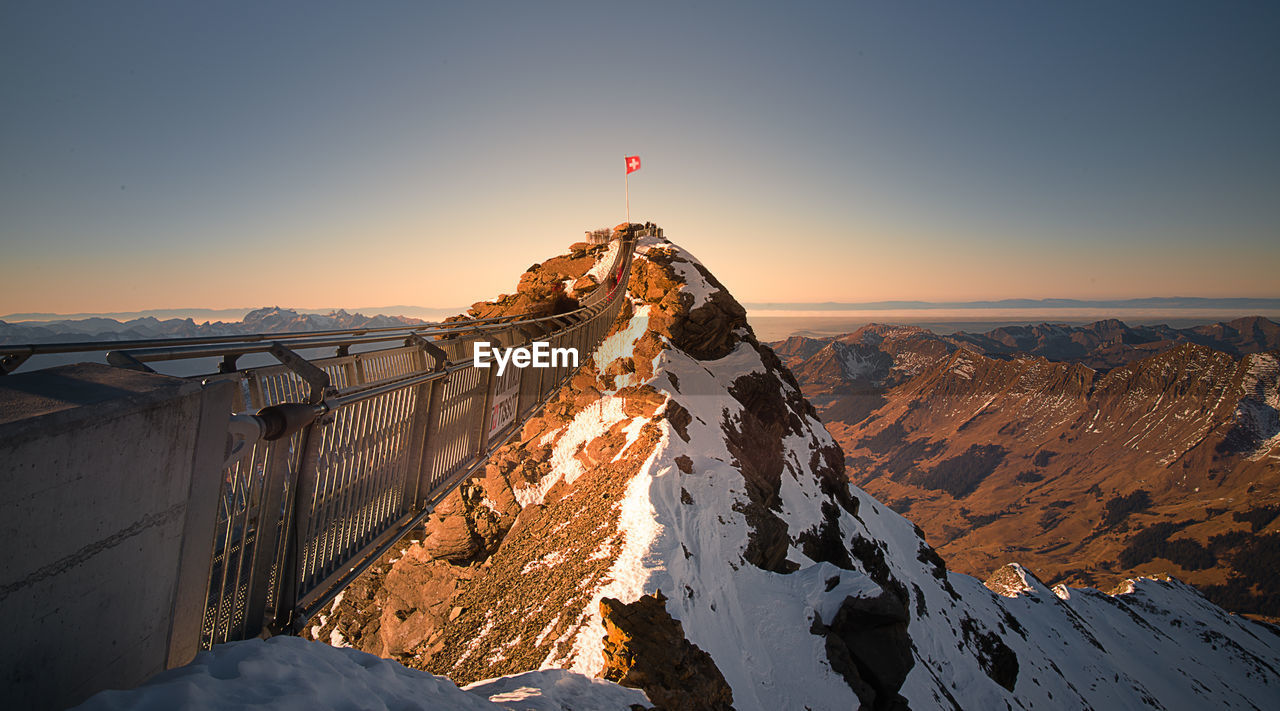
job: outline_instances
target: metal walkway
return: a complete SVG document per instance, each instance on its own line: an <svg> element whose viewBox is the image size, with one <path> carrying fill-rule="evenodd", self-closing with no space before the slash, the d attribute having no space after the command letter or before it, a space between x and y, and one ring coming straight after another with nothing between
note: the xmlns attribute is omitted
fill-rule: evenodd
<svg viewBox="0 0 1280 711"><path fill-rule="evenodd" d="M106 359L114 366L147 370L154 361L213 358L219 373L198 377L206 382L228 380L236 384L236 404L228 424L229 453L220 496L200 645L204 646L269 634L294 632L410 530L421 523L447 494L481 468L492 452L509 439L576 370L571 364L550 368L479 368L472 363L473 343L484 340L494 347L516 347L543 340L553 348L576 348L583 365L600 344L618 314L626 292L635 235L625 235L604 282L582 299L580 309L551 317L516 316L375 329L116 342ZM32 355L103 350L105 343L99 342L0 347L0 372L10 372ZM277 364L245 368L240 360L260 360L269 353ZM317 349L334 355L308 358L298 353Z"/></svg>

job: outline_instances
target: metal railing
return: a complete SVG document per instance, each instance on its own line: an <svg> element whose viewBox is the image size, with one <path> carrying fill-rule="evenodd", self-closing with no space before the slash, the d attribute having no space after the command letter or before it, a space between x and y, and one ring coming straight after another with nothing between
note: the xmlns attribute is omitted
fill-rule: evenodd
<svg viewBox="0 0 1280 711"><path fill-rule="evenodd" d="M544 340L553 348L576 348L580 365L594 353L617 316L626 293L635 236L623 237L605 280L568 313L543 316L510 316L401 327L298 333L114 342L106 360L117 366L151 371L148 362L218 357L218 373L200 377L207 382L230 380L237 388L228 432L233 445L224 470L201 633L202 647L267 634L295 632L405 534L421 523L448 493L484 465L491 453L514 434L577 369L569 363L547 368L480 368L472 360L472 344L482 340L494 347L517 347ZM0 346L0 374L11 371L32 355L104 349L97 343ZM278 365L237 369L241 355L271 353ZM304 358L297 351L320 348L335 349L332 357Z"/></svg>
<svg viewBox="0 0 1280 711"><path fill-rule="evenodd" d="M238 382L239 412L260 411L286 403L307 403L317 416L295 433L251 443L243 457L228 466L221 498L211 577L202 630L202 646L270 633L295 632L407 532L421 523L440 500L480 467L577 369L569 364L545 368L479 368L472 363L472 344L480 339L505 348L546 340L552 348L576 348L580 364L594 352L616 317L625 294L633 243L626 239L611 266L608 280L586 297L578 310L555 316L483 322L462 322L410 334L407 346L308 361L295 360L277 344L264 346L283 361L281 365L211 376ZM147 352L134 357L153 359L160 354Z"/></svg>

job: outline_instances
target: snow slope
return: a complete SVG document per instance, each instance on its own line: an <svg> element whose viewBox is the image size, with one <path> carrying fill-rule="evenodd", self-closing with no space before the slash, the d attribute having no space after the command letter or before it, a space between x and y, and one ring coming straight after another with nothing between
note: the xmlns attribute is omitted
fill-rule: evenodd
<svg viewBox="0 0 1280 711"><path fill-rule="evenodd" d="M632 476L619 518L623 550L587 605L569 656L549 655L543 666L564 666L586 674L600 674L602 626L594 602L605 596L627 601L662 590L689 640L710 654L733 690L733 704L738 709L857 708L860 700L829 658L826 639L813 631L815 624L829 624L848 598L869 600L885 593L899 597L909 614L911 668L899 691L912 708L1171 708L1280 708L1280 641L1275 628L1223 613L1188 586L1172 581L1138 579L1119 595L1107 595L1092 589L1050 591L1019 567L1006 569L1019 583L1000 596L972 577L947 573L913 524L851 486L857 506L841 506L838 496L826 491L818 463L833 441L811 410L796 406L799 394L751 337L743 337L727 356L700 361L671 345L654 358L651 378L626 381L654 388L667 399L666 413L674 402L692 415L682 433L669 418L656 418L662 436L642 468ZM728 433L755 414L731 392L743 378L762 377L787 405L793 425L782 441L782 472L772 514L786 524L786 565L772 571L750 562L752 500ZM593 425L597 432L634 427L645 417L629 417L605 395ZM691 254L673 245L647 240L637 249L642 256L656 249L686 277L697 274ZM805 536L834 526L848 556L806 554ZM651 314L640 304L624 334L638 340ZM706 302L713 289L701 278L692 291L694 308ZM557 437L580 438L577 421ZM874 707L894 707L882 693Z"/></svg>
<svg viewBox="0 0 1280 711"><path fill-rule="evenodd" d="M175 711L237 711L247 708L307 711L319 709L361 711L417 709L553 711L611 709L625 710L634 704L648 705L642 692L563 671L534 672L482 682L460 689L450 680L351 649L341 649L289 636L224 644L199 654L192 663L160 674L135 690L100 692L75 709L79 711Z"/></svg>

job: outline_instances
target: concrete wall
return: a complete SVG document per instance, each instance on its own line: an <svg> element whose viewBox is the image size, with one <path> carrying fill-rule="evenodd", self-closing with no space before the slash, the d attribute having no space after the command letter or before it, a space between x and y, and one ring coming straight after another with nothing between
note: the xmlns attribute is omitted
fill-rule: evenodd
<svg viewBox="0 0 1280 711"><path fill-rule="evenodd" d="M207 386L181 379L89 363L0 377L0 635L0 697L7 708L66 708L105 688L131 688L162 669L187 663L197 651L232 388L230 382Z"/></svg>

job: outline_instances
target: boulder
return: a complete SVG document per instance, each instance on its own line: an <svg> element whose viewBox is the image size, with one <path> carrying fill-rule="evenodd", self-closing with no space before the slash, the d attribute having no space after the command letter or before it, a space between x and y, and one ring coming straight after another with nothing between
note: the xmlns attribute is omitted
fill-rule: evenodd
<svg viewBox="0 0 1280 711"><path fill-rule="evenodd" d="M685 638L681 622L672 618L665 608L666 597L659 591L654 595L646 595L629 604L605 596L600 603L600 610L605 629L603 677L623 685L642 689L657 708L695 711L720 711L732 709L732 691L711 656Z"/></svg>
<svg viewBox="0 0 1280 711"><path fill-rule="evenodd" d="M907 629L910 615L902 600L888 590L873 598L846 597L830 624L825 626L816 614L811 632L824 637L828 660L833 670L841 674L861 701L861 708L871 711L907 711L907 702L898 692L914 664L911 639Z"/></svg>
<svg viewBox="0 0 1280 711"><path fill-rule="evenodd" d="M430 533L422 546L431 558L444 560L457 563L463 563L473 558L481 549L481 541L472 530L467 519L464 515L455 514L436 519L429 528Z"/></svg>

